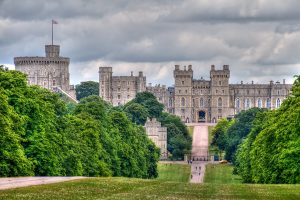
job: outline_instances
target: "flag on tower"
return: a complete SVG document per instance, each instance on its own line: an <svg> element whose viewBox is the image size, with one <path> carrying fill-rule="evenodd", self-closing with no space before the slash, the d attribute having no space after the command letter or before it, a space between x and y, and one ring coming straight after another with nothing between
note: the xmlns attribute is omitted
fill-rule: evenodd
<svg viewBox="0 0 300 200"><path fill-rule="evenodd" d="M54 20L52 20L52 24L58 24L58 22Z"/></svg>

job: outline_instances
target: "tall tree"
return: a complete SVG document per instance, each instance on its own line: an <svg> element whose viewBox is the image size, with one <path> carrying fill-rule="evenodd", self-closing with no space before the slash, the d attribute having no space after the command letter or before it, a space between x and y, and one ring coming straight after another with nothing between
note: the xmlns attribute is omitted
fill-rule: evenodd
<svg viewBox="0 0 300 200"><path fill-rule="evenodd" d="M77 100L79 100L85 97L87 97L91 95L95 95L99 96L99 83L94 81L85 81L87 82L82 82L75 87L76 95Z"/></svg>

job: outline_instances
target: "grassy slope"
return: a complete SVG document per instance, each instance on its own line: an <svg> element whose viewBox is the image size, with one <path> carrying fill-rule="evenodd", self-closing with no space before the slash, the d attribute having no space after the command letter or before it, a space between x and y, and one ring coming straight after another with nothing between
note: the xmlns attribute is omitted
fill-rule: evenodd
<svg viewBox="0 0 300 200"><path fill-rule="evenodd" d="M190 165L169 164L160 164L158 165L159 175L158 180L165 181L170 181L183 182L187 183L189 181L190 171Z"/></svg>
<svg viewBox="0 0 300 200"><path fill-rule="evenodd" d="M204 181L205 183L216 184L237 184L242 183L242 181L240 177L232 174L233 168L231 165L214 165L210 164L206 166L206 169Z"/></svg>
<svg viewBox="0 0 300 200"><path fill-rule="evenodd" d="M55 184L36 186L31 187L0 191L0 199L60 199L116 199L120 200L127 199L210 199L271 199L280 200L284 199L293 200L300 199L300 185L258 185L240 184L232 176L227 174L232 170L227 166L217 165L215 168L208 166L208 172L205 178L206 183L202 184L195 184L183 183L184 179L180 177L179 181L170 181L169 176L160 176L160 178L155 180L145 180L130 178L92 178ZM164 171L170 166L160 166L160 173L164 175ZM182 165L173 165L172 169L178 168L182 169ZM177 173L181 170L176 169ZM225 182L226 184L221 184Z"/></svg>

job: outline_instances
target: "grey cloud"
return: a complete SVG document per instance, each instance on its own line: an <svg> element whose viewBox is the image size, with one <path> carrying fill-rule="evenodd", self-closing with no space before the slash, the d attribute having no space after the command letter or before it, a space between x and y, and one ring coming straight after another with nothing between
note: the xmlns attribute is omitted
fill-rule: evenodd
<svg viewBox="0 0 300 200"><path fill-rule="evenodd" d="M203 1L195 0L155 0L151 1L143 0L98 1L94 0L37 1L29 0L20 1L14 0L0 0L0 63L12 64L14 56L27 56L44 55L44 45L51 42L51 19L57 20L59 24L54 27L54 42L61 45L61 55L71 57L71 76L73 84L88 79L97 80L98 67L104 64L115 66L117 73L127 74L131 71L144 70L150 82L157 83L172 84L171 74L174 64L178 63L183 65L194 64L195 77L208 77L209 69L211 64L221 65L228 64L232 67L232 81L247 80L263 81L272 77L291 76L300 72L299 25L298 1L286 1L256 0L252 1L228 0ZM282 72L285 67L290 71Z"/></svg>
<svg viewBox="0 0 300 200"><path fill-rule="evenodd" d="M300 19L300 14L298 9L300 6L300 2L296 0L277 1L269 0L253 0L249 1L231 0L202 1L194 0L181 1L183 2L181 4L174 8L170 14L161 18L161 20L171 21L176 22L195 22L218 23L233 23L256 22L284 21L288 21L290 20L295 21Z"/></svg>

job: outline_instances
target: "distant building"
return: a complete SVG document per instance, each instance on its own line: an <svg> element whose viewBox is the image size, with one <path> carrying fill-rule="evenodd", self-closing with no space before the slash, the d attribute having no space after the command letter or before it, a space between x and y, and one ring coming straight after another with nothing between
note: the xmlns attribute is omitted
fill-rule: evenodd
<svg viewBox="0 0 300 200"><path fill-rule="evenodd" d="M233 116L243 110L246 110L254 107L272 109L278 108L281 104L290 94L291 84L285 84L284 79L282 83L278 82L274 83L272 80L269 84L254 84L253 81L249 84L245 84L242 82L239 84L229 84L230 72L228 65L224 65L222 70L216 70L214 65L211 66L210 75L210 80L205 80L202 78L198 80L193 78L193 73L192 66L190 65L181 69L179 65L175 65L174 75L175 83L175 93L174 97L175 105L175 115L179 116L184 122L216 122L221 118Z"/></svg>
<svg viewBox="0 0 300 200"><path fill-rule="evenodd" d="M143 72L139 72L138 76L133 76L133 72L132 71L130 76L112 76L112 67L100 67L99 70L99 96L103 98L105 101L109 102L114 106L123 105L130 101L130 100L134 99L137 93L140 92L146 91L146 78L147 77L143 76Z"/></svg>
<svg viewBox="0 0 300 200"><path fill-rule="evenodd" d="M61 90L65 93L71 97L75 99L75 93L74 86L70 84L70 80L69 67L70 59L66 57L60 57L59 53L60 53L60 45L46 45L45 48L46 57L15 57L14 59L15 69L24 73L28 75L27 76L28 84L33 85L38 85L44 88L51 90Z"/></svg>
<svg viewBox="0 0 300 200"><path fill-rule="evenodd" d="M161 123L154 118L151 119L147 118L145 125L146 132L148 136L155 144L160 150L161 155L159 159L164 160L168 158L167 147L167 128L165 127L161 127Z"/></svg>
<svg viewBox="0 0 300 200"><path fill-rule="evenodd" d="M157 85L153 86L150 84L146 87L146 78L141 71L138 76L124 76L112 76L112 67L100 67L99 71L100 91L100 95L105 100L112 103L114 106L118 105L122 105L134 98L138 92L148 91L154 94L159 102L165 105L165 111L176 115L180 117L183 122L217 122L220 118L232 117L242 111L255 107L271 109L277 109L281 104L290 94L291 84L286 84L283 79L283 83L270 81L270 84L257 84L251 83L229 84L230 74L229 65L224 65L221 70L216 70L214 65L211 66L210 75L210 79L206 80L202 78L198 79L193 79L193 71L191 65L185 66L181 70L179 65L175 65L174 76L175 83L173 87L167 87L164 85Z"/></svg>

